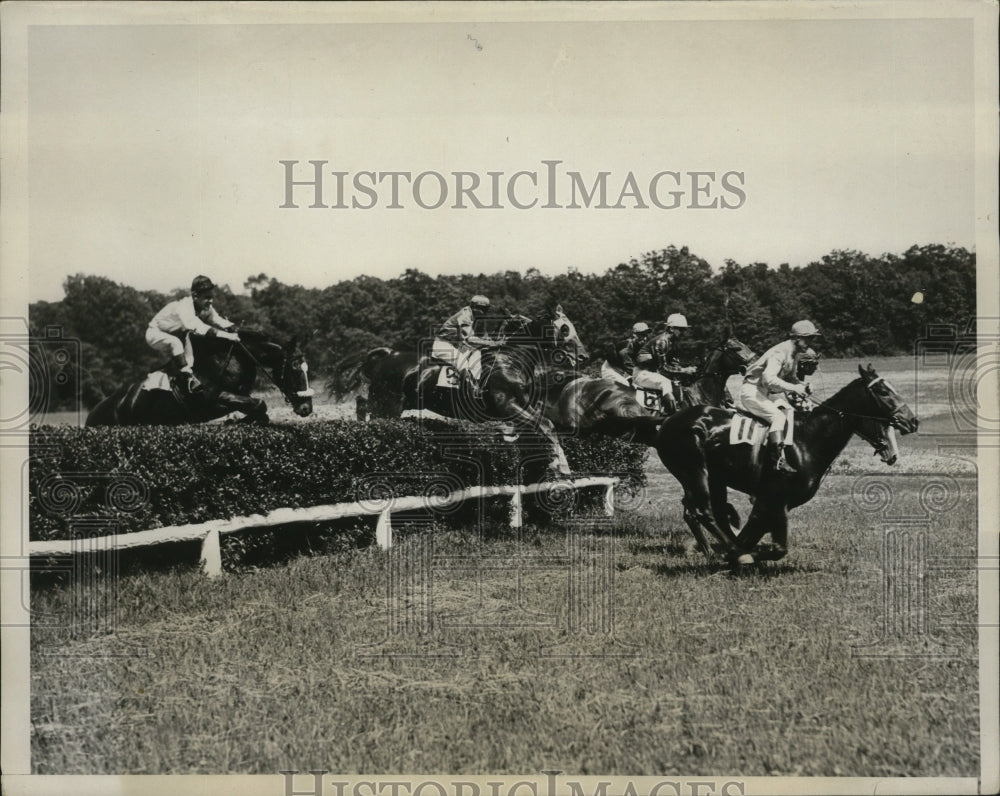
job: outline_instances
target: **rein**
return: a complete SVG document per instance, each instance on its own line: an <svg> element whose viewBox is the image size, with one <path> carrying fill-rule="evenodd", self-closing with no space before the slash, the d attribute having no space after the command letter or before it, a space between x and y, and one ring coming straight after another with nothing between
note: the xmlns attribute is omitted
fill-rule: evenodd
<svg viewBox="0 0 1000 796"><path fill-rule="evenodd" d="M258 360L242 341L230 343L229 357L231 357L233 348L237 345L246 353L259 369L263 370L268 379L281 393L286 403L291 403L292 399L281 385L279 385L270 372L266 365ZM307 381L307 388L305 393L311 394L311 390L309 390ZM227 358L227 366L229 359Z"/></svg>
<svg viewBox="0 0 1000 796"><path fill-rule="evenodd" d="M815 404L815 409L822 408L835 413L842 418L851 417L876 421L891 425L891 420L884 417L846 411L830 405L826 400ZM884 379L880 376L864 386L867 391L875 384ZM854 431L860 436L873 445L872 441L859 432Z"/></svg>

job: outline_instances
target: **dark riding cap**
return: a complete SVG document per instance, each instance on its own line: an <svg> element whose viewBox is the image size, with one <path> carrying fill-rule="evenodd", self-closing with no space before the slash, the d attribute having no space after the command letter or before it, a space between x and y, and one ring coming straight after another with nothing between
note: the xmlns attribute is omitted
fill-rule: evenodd
<svg viewBox="0 0 1000 796"><path fill-rule="evenodd" d="M211 293L217 286L206 276L200 275L194 278L191 287L191 293L196 294Z"/></svg>

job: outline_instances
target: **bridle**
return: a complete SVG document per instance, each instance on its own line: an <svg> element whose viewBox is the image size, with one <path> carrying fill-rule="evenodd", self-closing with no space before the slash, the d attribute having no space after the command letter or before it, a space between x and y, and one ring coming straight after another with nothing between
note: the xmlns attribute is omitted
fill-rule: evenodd
<svg viewBox="0 0 1000 796"><path fill-rule="evenodd" d="M720 370L709 370L709 363L712 359L711 367L715 368L718 364L728 353L732 352L733 356L741 361L741 364L744 368L757 357L751 352L750 359L744 360L738 349L729 347L728 342L711 347L704 360L704 369L697 374L699 378L707 376L726 376L726 374ZM713 353L717 355L713 359ZM735 375L737 371L730 375Z"/></svg>
<svg viewBox="0 0 1000 796"><path fill-rule="evenodd" d="M291 404L293 399L291 394L275 380L267 366L254 356L242 341L231 341L223 370L227 367L232 355L233 350L237 345L255 364L259 370L263 371L267 378L281 393L286 403ZM294 396L300 398L306 398L314 396L314 390L309 387L308 372L308 365L304 359L300 366L307 386L302 390L295 391ZM282 362L283 371L282 376L284 376L284 370L288 369L287 360L288 358L286 354Z"/></svg>
<svg viewBox="0 0 1000 796"><path fill-rule="evenodd" d="M816 403L815 408L823 408L834 413L843 418L850 417L869 420L890 425L894 428L899 428L901 423L902 407L891 411L888 417L846 411L829 405L827 401ZM881 397L875 394L872 388L880 382L884 383L889 390L895 393L894 389L885 381L884 376L877 376L864 386L874 401L888 410L891 409ZM856 429L856 433L875 447L875 443Z"/></svg>

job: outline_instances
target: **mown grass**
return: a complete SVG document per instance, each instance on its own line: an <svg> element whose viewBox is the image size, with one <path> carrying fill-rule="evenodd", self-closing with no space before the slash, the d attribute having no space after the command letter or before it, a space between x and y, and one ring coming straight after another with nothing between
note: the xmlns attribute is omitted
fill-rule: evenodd
<svg viewBox="0 0 1000 796"><path fill-rule="evenodd" d="M928 632L873 649L883 627L882 519L851 500L854 475L830 475L815 500L792 514L789 558L737 576L710 567L694 552L680 516L675 485L654 462L647 494L612 520L525 529L519 536L497 525L475 530L439 525L403 536L393 553L356 548L208 580L190 568L126 576L116 582L117 632L99 635L65 627L79 607L65 585L34 590L32 648L32 756L36 773L273 773L287 768L358 772L519 773L551 768L578 774L975 776L979 768L977 653L975 628L976 604L975 567L926 570ZM952 510L931 517L927 557L975 556L976 496L975 479L958 474L960 493ZM887 476L900 514L919 510L920 475ZM390 600L388 572L394 568L405 574ZM875 649L897 656L861 656Z"/></svg>
<svg viewBox="0 0 1000 796"><path fill-rule="evenodd" d="M881 465L862 441L852 442L812 501L791 514L789 558L735 576L709 566L695 552L680 515L678 486L651 456L648 488L613 520L512 532L500 525L436 525L404 536L391 554L363 546L372 533L354 528L343 545L319 545L330 554L303 558L294 544L269 567L260 548L226 577L212 582L187 565L123 576L103 596L116 606L114 633L87 631L88 603L67 586L34 584L32 644L32 763L35 773L261 773L314 768L347 773L517 773L556 769L572 774L688 775L975 776L979 770L976 569L976 490L974 458L950 455L939 443L955 433L948 382L940 372L917 373L910 358L873 362L920 411L921 431L900 439L902 458L894 469ZM884 632L886 578L881 561L884 532L894 526L851 496L861 476L887 483L892 499L888 515L928 517L922 581L914 570L903 573L928 587L902 614L926 620L926 633L910 632L878 644ZM958 499L943 512L928 515L920 493L940 473L951 475ZM822 361L817 392L828 396L852 377L857 361ZM745 517L747 499L733 496Z"/></svg>

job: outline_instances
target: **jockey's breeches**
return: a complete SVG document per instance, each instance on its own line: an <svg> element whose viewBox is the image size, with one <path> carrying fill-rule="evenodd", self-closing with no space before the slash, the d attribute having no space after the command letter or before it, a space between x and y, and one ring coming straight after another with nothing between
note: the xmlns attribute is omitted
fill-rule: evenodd
<svg viewBox="0 0 1000 796"><path fill-rule="evenodd" d="M147 344L155 350L169 356L184 356L189 365L193 365L193 357L189 346L185 346L185 341L173 334L161 330L153 326L147 328L145 337Z"/></svg>
<svg viewBox="0 0 1000 796"><path fill-rule="evenodd" d="M669 378L658 372L636 368L633 373L633 386L639 388L657 390L661 391L664 395L673 396L673 383Z"/></svg>
<svg viewBox="0 0 1000 796"><path fill-rule="evenodd" d="M481 354L479 350L465 345L457 346L441 338L436 338L431 349L432 356L450 364L458 371L469 371L477 381L481 375Z"/></svg>
<svg viewBox="0 0 1000 796"><path fill-rule="evenodd" d="M745 382L740 387L738 398L744 409L753 415L769 423L769 432L783 431L786 424L786 414L773 399L783 397L780 393L773 395L758 385Z"/></svg>

